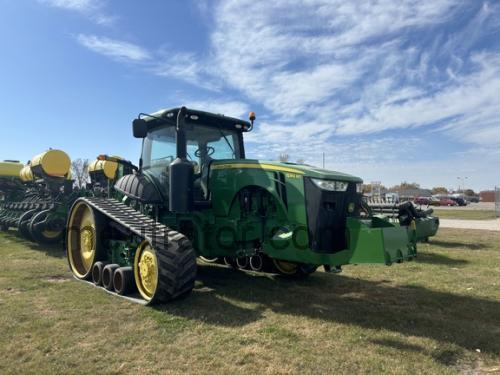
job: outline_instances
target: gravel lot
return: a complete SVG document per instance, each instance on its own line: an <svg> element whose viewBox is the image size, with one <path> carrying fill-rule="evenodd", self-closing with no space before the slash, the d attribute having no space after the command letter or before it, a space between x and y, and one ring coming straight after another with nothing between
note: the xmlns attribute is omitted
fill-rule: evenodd
<svg viewBox="0 0 500 375"><path fill-rule="evenodd" d="M500 231L500 218L493 220L472 220L444 219L440 219L440 227L443 228L470 229L489 230L496 231Z"/></svg>
<svg viewBox="0 0 500 375"><path fill-rule="evenodd" d="M444 206L434 207L440 210L442 209L453 210L457 209L462 210L489 210L494 211L495 209L495 203L493 202L481 202L477 203L470 203L469 205L460 207L461 206L451 206L453 207Z"/></svg>

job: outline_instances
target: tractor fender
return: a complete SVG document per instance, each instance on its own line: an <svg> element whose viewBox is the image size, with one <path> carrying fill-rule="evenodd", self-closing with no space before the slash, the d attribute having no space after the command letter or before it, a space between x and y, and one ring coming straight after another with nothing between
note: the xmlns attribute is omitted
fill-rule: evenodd
<svg viewBox="0 0 500 375"><path fill-rule="evenodd" d="M133 199L138 200L143 203L153 204L157 204L162 203L162 198L160 194L153 183L146 178L143 174L130 174L122 177L115 183L114 188L119 192Z"/></svg>
<svg viewBox="0 0 500 375"><path fill-rule="evenodd" d="M212 205L215 215L220 217L229 216L235 201L242 191L246 189L258 188L266 191L277 201L278 210L286 215L288 211L285 201L286 199L280 195L280 188L282 182L276 177L275 173L269 171L246 169L244 171L236 169L211 169L209 179L209 188L212 198Z"/></svg>

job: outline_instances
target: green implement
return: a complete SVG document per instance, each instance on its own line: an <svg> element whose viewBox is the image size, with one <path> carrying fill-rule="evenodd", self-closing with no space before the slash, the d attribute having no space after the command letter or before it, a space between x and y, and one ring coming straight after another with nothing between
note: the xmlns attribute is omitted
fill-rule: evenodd
<svg viewBox="0 0 500 375"><path fill-rule="evenodd" d="M424 210L420 208L416 208L412 202L406 202L399 204L395 204L391 203L387 204L381 203L368 203L371 210L372 215L376 214L378 216L396 224L398 223L404 226L415 225L415 240L418 242L427 242L429 238L435 236L439 227L439 218L433 215L433 209L431 208Z"/></svg>

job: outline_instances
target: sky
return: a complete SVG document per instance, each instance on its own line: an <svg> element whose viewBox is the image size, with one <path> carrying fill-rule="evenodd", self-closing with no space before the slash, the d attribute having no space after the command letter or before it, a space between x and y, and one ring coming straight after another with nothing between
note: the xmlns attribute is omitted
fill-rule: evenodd
<svg viewBox="0 0 500 375"><path fill-rule="evenodd" d="M73 158L94 158L99 154L120 155L137 163L142 143L132 137L131 122L138 114L181 105L247 119L249 110L257 113L255 130L245 135L247 157L274 161L284 152L294 161L301 159L311 165L322 166L324 152L326 168L360 176L367 182L380 181L388 187L404 181L420 183L424 187L444 186L455 189L459 185L479 190L500 185L500 1L408 0L349 1L325 0L282 1L232 0L163 1L49 0L0 0L0 113L0 159L26 160L50 147L63 149Z"/></svg>

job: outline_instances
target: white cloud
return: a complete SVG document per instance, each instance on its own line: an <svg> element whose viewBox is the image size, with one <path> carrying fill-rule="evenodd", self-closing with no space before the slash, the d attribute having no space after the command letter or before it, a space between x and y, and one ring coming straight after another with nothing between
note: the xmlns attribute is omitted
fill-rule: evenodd
<svg viewBox="0 0 500 375"><path fill-rule="evenodd" d="M460 3L452 0L394 2L387 0L372 3L335 0L309 0L300 4L290 1L262 2L227 0L219 3L215 11L215 27L211 34L211 51L205 56L190 52L151 53L138 45L102 37L80 34L77 41L95 52L126 61L147 62L143 67L157 75L179 79L200 87L220 93L225 86L238 91L251 101L263 105L276 120L272 127L285 130L272 133L269 139L286 141L290 134L301 134L306 137L317 137L320 131L325 138L335 135L371 133L429 125L446 130L453 126L452 135L465 136L474 126L474 133L467 138L471 143L500 143L497 127L499 100L493 93L498 92L500 81L499 54L458 56L455 50L460 47L456 41L458 36L466 38L468 46L483 33L491 32L491 24L496 25L500 19L491 20L500 8L485 3L471 20L445 39L436 37L427 45L415 43L411 37L415 33L450 20ZM73 9L91 9L96 6L94 0L47 0L57 6ZM434 61L445 52L450 63L438 67ZM463 66L474 66L472 72ZM261 129L271 126L270 120Z"/></svg>
<svg viewBox="0 0 500 375"><path fill-rule="evenodd" d="M234 100L230 100L215 99L211 100L189 100L185 103L194 109L202 110L225 115L231 117L246 119L249 113L249 106L245 103L240 101Z"/></svg>
<svg viewBox="0 0 500 375"><path fill-rule="evenodd" d="M98 24L105 26L112 25L116 21L117 17L106 14L103 10L106 3L105 1L93 0L37 0L42 4L62 9L76 12L80 13L89 18Z"/></svg>
<svg viewBox="0 0 500 375"><path fill-rule="evenodd" d="M272 124L262 124L260 132L265 132L267 128L277 130L267 132L266 136L256 136L255 140L285 142L301 133L303 139L346 134L377 133L392 129L401 129L427 125L443 130L443 120L454 126L448 133L470 142L500 144L499 123L500 100L493 92L500 92L500 70L496 56L466 56L466 61L454 54L457 47L450 44L458 32L445 39L437 36L426 45L414 41L411 36L449 21L462 3L453 0L395 2L386 0L375 3L322 0L309 0L299 5L292 1L262 2L228 0L221 3L215 13L216 28L212 34L212 52L219 77L231 87L240 91L249 98L265 106L277 120ZM485 3L476 16L464 25L469 46L489 29L485 27L494 15L491 5ZM444 44L453 50L446 53L451 65L437 66L435 61L440 55ZM475 68L472 73L464 69L464 63ZM288 124L280 125L286 117Z"/></svg>
<svg viewBox="0 0 500 375"><path fill-rule="evenodd" d="M124 61L131 62L143 62L149 60L151 57L149 52L145 49L135 44L123 41L92 35L79 34L77 37L78 42L87 48L95 52Z"/></svg>
<svg viewBox="0 0 500 375"><path fill-rule="evenodd" d="M354 134L379 132L384 130L422 126L446 121L442 128L446 130L453 136L459 136L466 140L483 144L500 144L500 97L496 94L500 92L500 55L479 55L472 58L476 62L477 71L471 74L459 77L453 79L454 83L433 94L428 94L424 96L417 92L420 96L407 98L404 102L393 102L381 101L368 109L368 113L359 117L352 117L339 120L338 134Z"/></svg>
<svg viewBox="0 0 500 375"><path fill-rule="evenodd" d="M435 2L434 6L422 5L398 5L391 1L382 1L377 4L328 0L324 1L307 1L301 7L287 1L276 2L224 1L216 13L216 29L212 35L212 46L221 77L230 84L278 113L289 112L297 107L297 97L304 97L304 110L310 102L316 103L334 95L341 89L357 81L366 68L375 64L374 60L384 54L382 48L378 51L369 47L358 48L357 44L384 34L392 34L415 23L420 26L439 21L445 10L450 10L450 1ZM311 87L317 87L316 95L312 95ZM384 47L384 42L377 47ZM291 103L285 110L286 103Z"/></svg>
<svg viewBox="0 0 500 375"><path fill-rule="evenodd" d="M99 6L99 2L94 0L39 0L39 2L55 7L83 12L91 11L96 10Z"/></svg>
<svg viewBox="0 0 500 375"><path fill-rule="evenodd" d="M280 154L285 153L290 156L290 161L302 159L308 164L321 167L324 152L326 161L326 167L334 170L347 171L354 174L367 172L361 166L370 165L374 172L379 175L386 169L385 164L394 164L403 159L410 163L415 162L414 158L408 159L408 155L416 154L425 144L425 139L413 136L407 137L402 148L401 141L398 137L388 136L372 139L364 137L355 137L334 142L328 141L323 137L309 137L305 133L301 138L299 130L296 134L294 129L288 133L289 141L284 143L280 138L272 138L271 127L269 131L245 134L245 140L248 146L257 141L247 153L249 157L254 157L267 160L277 160ZM266 144L258 141L261 136L266 138ZM342 169L342 165L349 165L350 169ZM329 133L326 126L323 132ZM367 178L366 174L359 174L359 175ZM279 133L284 129L277 129Z"/></svg>
<svg viewBox="0 0 500 375"><path fill-rule="evenodd" d="M477 145L491 147L500 145L500 43L496 37L500 28L500 5L484 1L481 6L457 0L408 0L402 1L382 0L375 2L332 0L321 0L256 2L251 0L222 0L213 7L214 13L210 21L210 43L206 53L172 51L168 53L150 52L138 46L98 37L90 37L90 43L82 43L92 50L128 61L143 62L142 67L157 75L183 80L195 86L211 90L216 100L203 99L187 102L209 110L242 117L247 108L246 102L266 109L254 132L245 136L257 154L268 157L284 151L318 165L322 151L335 150L334 155L350 155L351 161L341 157L331 167L388 176L398 170L395 178L410 179L402 174L410 173L412 166L424 176L426 162L436 168L445 166L455 155L439 163L434 161L418 162L419 150L410 146L405 152L396 152L386 144L408 142L421 144L411 129L420 128L428 135L441 137L466 151ZM468 165L470 170L482 163L479 155L468 155L471 159L460 165ZM355 135L364 137L356 140L354 156L347 146ZM236 93L237 100L228 100L225 91ZM122 53L131 46L137 48L138 54ZM200 11L207 10L205 0L198 4ZM110 48L107 42L118 42L118 48ZM481 172L488 182L487 172ZM384 163L376 168L377 160Z"/></svg>
<svg viewBox="0 0 500 375"><path fill-rule="evenodd" d="M153 65L152 70L154 74L161 76L174 78L186 81L196 86L215 91L219 91L220 87L213 79L213 77L210 73L210 66L205 64L205 61L201 61L194 53L179 53L171 54L171 52L169 57L159 58L158 62Z"/></svg>

